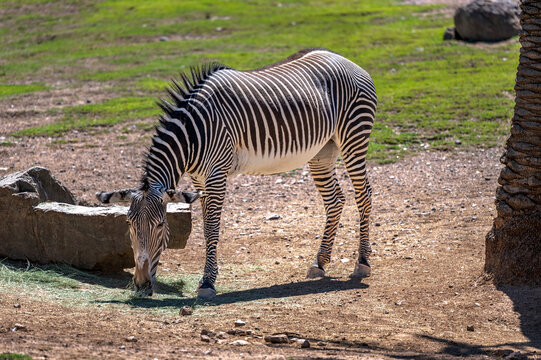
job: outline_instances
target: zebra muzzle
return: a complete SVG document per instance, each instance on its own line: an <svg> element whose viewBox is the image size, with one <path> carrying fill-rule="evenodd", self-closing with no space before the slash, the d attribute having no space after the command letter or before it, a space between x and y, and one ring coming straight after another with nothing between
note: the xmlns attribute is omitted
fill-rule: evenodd
<svg viewBox="0 0 541 360"><path fill-rule="evenodd" d="M153 291L153 285L152 278L150 274L150 270L149 261L147 257L138 257L137 261L134 275L133 279L136 291L146 296L152 295Z"/></svg>

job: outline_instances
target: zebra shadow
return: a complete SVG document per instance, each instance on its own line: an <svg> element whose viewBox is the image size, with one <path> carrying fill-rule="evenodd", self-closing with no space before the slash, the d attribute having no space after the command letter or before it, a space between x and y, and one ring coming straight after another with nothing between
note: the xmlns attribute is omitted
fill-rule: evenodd
<svg viewBox="0 0 541 360"><path fill-rule="evenodd" d="M160 299L150 298L134 298L126 300L104 300L98 301L99 303L124 304L134 307L149 308L176 307L200 305L216 306L235 303L262 300L277 299L307 295L319 294L357 289L365 289L369 287L358 279L341 280L337 278L326 277L318 280L309 280L268 286L220 293L211 301L206 302L199 300L195 297L185 297Z"/></svg>

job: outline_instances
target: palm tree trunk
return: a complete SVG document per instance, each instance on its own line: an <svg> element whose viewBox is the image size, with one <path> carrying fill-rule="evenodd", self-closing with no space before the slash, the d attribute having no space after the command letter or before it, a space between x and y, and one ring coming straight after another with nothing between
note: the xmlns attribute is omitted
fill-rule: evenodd
<svg viewBox="0 0 541 360"><path fill-rule="evenodd" d="M486 236L486 255L485 270L493 275L497 283L526 283L541 284L541 2L532 0L521 0L521 25L523 30L520 35L521 51L515 86L516 96L515 112L512 120L511 133L506 145L506 152L501 160L505 165L498 180L500 185L496 192L496 201L497 215L492 229Z"/></svg>

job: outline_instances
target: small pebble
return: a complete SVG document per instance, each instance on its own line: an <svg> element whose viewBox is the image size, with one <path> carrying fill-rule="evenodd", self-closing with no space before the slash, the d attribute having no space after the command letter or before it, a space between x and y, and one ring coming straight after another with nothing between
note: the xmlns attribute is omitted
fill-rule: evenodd
<svg viewBox="0 0 541 360"><path fill-rule="evenodd" d="M26 330L26 326L23 325L19 323L15 323L13 329L12 327L11 331L17 331L22 330L22 331Z"/></svg>
<svg viewBox="0 0 541 360"><path fill-rule="evenodd" d="M202 336L204 335L210 337L208 338L212 338L216 337L216 333L215 333L212 331L204 329L201 330L201 334Z"/></svg>
<svg viewBox="0 0 541 360"><path fill-rule="evenodd" d="M309 341L305 339L301 339L299 342L301 346L301 348L310 348L310 346L311 346Z"/></svg>
<svg viewBox="0 0 541 360"><path fill-rule="evenodd" d="M19 308L22 306L19 304L14 304L13 307L15 308Z"/></svg>
<svg viewBox="0 0 541 360"><path fill-rule="evenodd" d="M242 327L246 325L246 322L243 321L239 319L234 322L235 327Z"/></svg>
<svg viewBox="0 0 541 360"><path fill-rule="evenodd" d="M529 358L524 354L518 351L515 351L505 357L505 359L522 360L524 359L525 360Z"/></svg>
<svg viewBox="0 0 541 360"><path fill-rule="evenodd" d="M266 216L266 220L278 220L282 218L280 215L276 214L273 214L271 215L267 217Z"/></svg>
<svg viewBox="0 0 541 360"><path fill-rule="evenodd" d="M513 353L513 350L509 349L497 349L492 352L494 356L501 357L505 357Z"/></svg>
<svg viewBox="0 0 541 360"><path fill-rule="evenodd" d="M289 343L289 339L287 335L283 334L277 334L275 335L268 335L264 337L264 340L267 342L276 344L277 343Z"/></svg>
<svg viewBox="0 0 541 360"><path fill-rule="evenodd" d="M227 334L241 336L250 336L254 334L253 330L248 330L242 329L234 328L227 331Z"/></svg>
<svg viewBox="0 0 541 360"><path fill-rule="evenodd" d="M120 344L119 349L123 350L127 348L126 347L125 345L121 345Z"/></svg>
<svg viewBox="0 0 541 360"><path fill-rule="evenodd" d="M200 340L201 338L201 341L209 343L211 339L210 338L209 336L205 335L201 335Z"/></svg>
<svg viewBox="0 0 541 360"><path fill-rule="evenodd" d="M467 325L467 331L469 331L473 332L475 330L473 325Z"/></svg>
<svg viewBox="0 0 541 360"><path fill-rule="evenodd" d="M187 306L183 306L180 310L180 315L185 316L192 315L193 313L193 309L191 307Z"/></svg>
<svg viewBox="0 0 541 360"><path fill-rule="evenodd" d="M248 341L244 340L236 340L234 341L229 343L229 345L239 346L243 346L250 345L250 343Z"/></svg>
<svg viewBox="0 0 541 360"><path fill-rule="evenodd" d="M128 342L137 342L137 339L133 336L129 336L127 337L126 337L125 341Z"/></svg>

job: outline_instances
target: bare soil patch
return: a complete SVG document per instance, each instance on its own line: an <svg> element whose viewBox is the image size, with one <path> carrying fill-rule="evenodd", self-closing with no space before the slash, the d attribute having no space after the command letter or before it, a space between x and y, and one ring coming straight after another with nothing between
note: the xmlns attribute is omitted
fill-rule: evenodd
<svg viewBox="0 0 541 360"><path fill-rule="evenodd" d="M218 281L235 291L218 295L214 306L196 309L193 316L164 316L144 307L122 312L114 311L104 304L89 308L72 307L44 300L3 293L0 299L0 352L21 352L40 358L71 358L75 357L120 358L251 358L339 359L415 357L438 358L486 358L499 354L497 350L518 350L538 359L541 346L541 316L537 309L541 299L541 290L526 288L496 288L483 274L485 236L492 224L496 183L500 168L498 161L502 148L454 153L425 152L390 165L370 164L369 171L374 190L371 230L373 275L361 282L349 279L357 254L357 212L353 200L353 191L343 167L339 166L341 183L348 199L334 248L332 263L327 268L328 279L310 281L305 279L306 270L315 257L324 223L322 202L306 168L284 175L260 177L243 175L230 179L219 248L220 273ZM49 138L19 139L19 144L0 153L0 167L8 167L9 171L22 170L37 164L47 167L81 199L91 201L95 191L136 185L139 175L142 156L149 141L148 134L137 130L121 134L124 124L93 134L70 133L66 137L77 142L51 146ZM204 246L200 204L195 204L193 215L193 230L186 249L165 251L159 272L202 273L204 261ZM228 331L237 319L245 320L255 336L229 336L223 344L200 341L201 330ZM311 349L301 349L297 344L265 345L262 336L280 332L295 333L311 342ZM228 345L236 339L248 340L249 346ZM281 215L280 221L265 220L272 212ZM11 331L15 323L25 324L25 331ZM138 342L125 342L127 336L135 336Z"/></svg>
<svg viewBox="0 0 541 360"><path fill-rule="evenodd" d="M110 97L109 89L112 85L105 83L94 83L88 82L81 86L76 88L69 87L69 83L57 83L58 88L28 93L15 95L0 100L0 135L6 135L27 128L49 124L58 120L62 117L62 113L56 112L51 112L51 110L60 109L67 106L73 106L96 103L102 102Z"/></svg>

